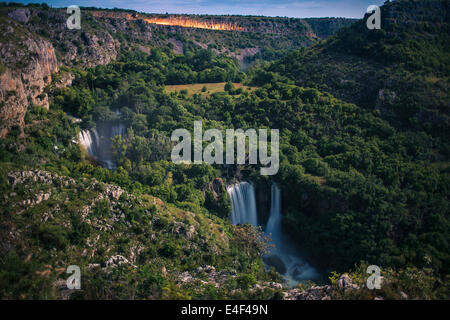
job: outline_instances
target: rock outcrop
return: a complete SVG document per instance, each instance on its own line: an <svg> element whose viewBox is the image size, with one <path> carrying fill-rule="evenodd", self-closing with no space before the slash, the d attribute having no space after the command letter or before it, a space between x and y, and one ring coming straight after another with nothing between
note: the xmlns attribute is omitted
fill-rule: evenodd
<svg viewBox="0 0 450 320"><path fill-rule="evenodd" d="M124 265L131 264L129 260L121 255L115 255L110 257L106 260L104 264L106 268L111 267L116 267Z"/></svg>
<svg viewBox="0 0 450 320"><path fill-rule="evenodd" d="M26 112L29 106L37 106L49 109L48 95L44 90L52 81L52 75L58 71L58 66L78 64L82 66L91 67L101 64L107 64L116 59L120 45L108 32L96 31L77 31L73 32L66 27L66 16L62 10L41 11L37 9L19 8L10 11L0 25L0 32L3 36L0 42L0 137L5 137L13 126L23 127ZM64 81L58 82L58 86L71 85L72 76L66 76ZM38 21L45 21L45 25ZM56 61L59 56L61 61Z"/></svg>
<svg viewBox="0 0 450 320"><path fill-rule="evenodd" d="M356 284L354 284L351 278L346 274L342 274L337 282L337 288L330 285L318 286L312 286L304 290L297 288L292 289L287 291L283 293L283 298L286 300L332 300L336 298L337 291L346 293L352 290L358 290L361 288Z"/></svg>
<svg viewBox="0 0 450 320"><path fill-rule="evenodd" d="M50 42L39 37L35 37L28 33L18 35L22 30L20 26L12 22L10 25L0 25L0 32L8 37L15 38L13 40L3 43L0 49L0 64L4 67L0 71L0 137L4 137L12 126L17 125L21 127L24 125L24 119L28 106L33 105L49 109L48 95L43 92L45 87L52 81L52 74L58 71L58 68L55 49ZM23 21L23 17L28 15L16 13L20 20Z"/></svg>
<svg viewBox="0 0 450 320"><path fill-rule="evenodd" d="M28 183L37 182L48 185L54 184L58 186L64 186L66 187L70 185L75 184L75 180L71 178L67 177L62 177L47 171L43 171L36 169L37 170L21 171L17 171L8 173L7 177L8 177L10 183L13 187L20 184L27 185Z"/></svg>

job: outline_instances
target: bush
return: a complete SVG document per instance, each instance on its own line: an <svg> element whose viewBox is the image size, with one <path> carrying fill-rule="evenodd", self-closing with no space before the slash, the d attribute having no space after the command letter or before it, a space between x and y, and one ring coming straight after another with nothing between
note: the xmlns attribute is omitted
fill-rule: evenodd
<svg viewBox="0 0 450 320"><path fill-rule="evenodd" d="M172 258L178 256L180 252L180 248L176 244L170 243L165 243L158 251L159 254L164 257L168 258Z"/></svg>
<svg viewBox="0 0 450 320"><path fill-rule="evenodd" d="M53 225L49 225L44 225L38 226L37 235L40 243L47 249L51 249L55 248L59 250L63 250L68 245L67 232L59 226Z"/></svg>
<svg viewBox="0 0 450 320"><path fill-rule="evenodd" d="M249 289L252 285L256 284L256 279L254 275L246 274L242 275L237 278L237 281L240 287L244 290L245 290Z"/></svg>
<svg viewBox="0 0 450 320"><path fill-rule="evenodd" d="M93 209L95 217L105 217L109 216L110 210L110 203L108 199L100 199L95 205Z"/></svg>

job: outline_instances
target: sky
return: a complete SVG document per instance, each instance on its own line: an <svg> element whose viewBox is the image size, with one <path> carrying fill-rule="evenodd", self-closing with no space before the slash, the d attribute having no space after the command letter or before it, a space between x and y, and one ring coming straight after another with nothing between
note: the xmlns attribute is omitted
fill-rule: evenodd
<svg viewBox="0 0 450 320"><path fill-rule="evenodd" d="M229 15L227 14L250 15L276 16L301 18L312 17L337 17L362 18L366 10L369 5L382 5L385 0L224 0L220 1L216 0L129 0L125 1L111 0L46 0L45 2L53 7L66 7L71 5L75 5L88 7L133 9L140 12L155 13L177 13L200 14ZM33 3L42 2L39 0L34 1L19 1L24 3L35 2Z"/></svg>

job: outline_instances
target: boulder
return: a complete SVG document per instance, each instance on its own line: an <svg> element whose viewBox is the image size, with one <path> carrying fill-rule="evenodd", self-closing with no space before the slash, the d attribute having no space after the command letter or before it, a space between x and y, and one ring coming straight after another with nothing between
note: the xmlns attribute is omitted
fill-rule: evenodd
<svg viewBox="0 0 450 320"><path fill-rule="evenodd" d="M346 290L349 289L359 289L359 286L355 284L353 284L352 280L349 276L348 274L345 274L341 275L337 283L338 284L338 288Z"/></svg>
<svg viewBox="0 0 450 320"><path fill-rule="evenodd" d="M182 222L175 222L172 229L172 233L179 235L184 236L186 239L191 240L193 239L196 233L196 230L194 226L193 225L189 225Z"/></svg>
<svg viewBox="0 0 450 320"><path fill-rule="evenodd" d="M104 262L105 267L116 267L121 266L126 264L130 264L129 260L124 257L120 255L114 255L109 258Z"/></svg>

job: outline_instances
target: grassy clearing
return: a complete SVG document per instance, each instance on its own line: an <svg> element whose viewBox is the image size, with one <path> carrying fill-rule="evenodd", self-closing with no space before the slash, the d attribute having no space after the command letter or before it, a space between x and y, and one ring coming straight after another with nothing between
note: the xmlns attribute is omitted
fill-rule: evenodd
<svg viewBox="0 0 450 320"><path fill-rule="evenodd" d="M188 94L191 95L198 94L207 95L218 92L224 92L224 87L227 82L221 82L217 83L201 83L191 84L173 85L169 85L165 86L165 90L169 93L174 92L179 92L183 90L187 90ZM252 91L256 89L256 87L252 87L246 86L241 83L233 83L235 89L241 88L244 90L250 90ZM205 86L206 90L203 89Z"/></svg>

